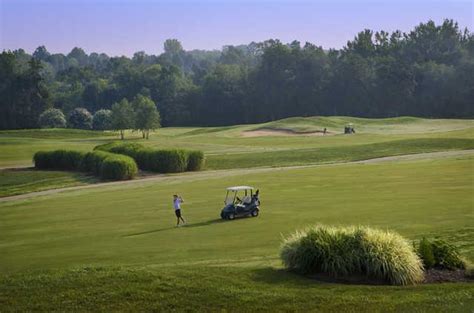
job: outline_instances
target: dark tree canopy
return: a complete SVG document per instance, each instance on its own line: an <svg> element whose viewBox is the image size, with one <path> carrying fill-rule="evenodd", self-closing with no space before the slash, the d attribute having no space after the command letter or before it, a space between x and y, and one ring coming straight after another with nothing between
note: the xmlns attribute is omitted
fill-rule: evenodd
<svg viewBox="0 0 474 313"><path fill-rule="evenodd" d="M465 118L474 116L474 35L467 30L460 30L456 22L446 19L440 26L431 21L420 24L408 33L362 30L343 49L326 51L314 44L295 41L287 44L273 39L264 42L235 46L225 46L221 51L185 50L177 39L166 39L163 54L151 56L140 50L131 57L112 57L97 53L88 54L81 48L75 47L67 55L49 53L45 46L39 46L31 56L22 49L0 53L0 129L38 127L38 117L49 106L60 109L68 116L75 108L84 107L92 113L104 109L111 109L113 104L125 99L131 102L140 94L149 98L160 112L162 125L224 125L261 122L293 116L328 115L347 115L365 117L389 117L407 115L426 117Z"/></svg>

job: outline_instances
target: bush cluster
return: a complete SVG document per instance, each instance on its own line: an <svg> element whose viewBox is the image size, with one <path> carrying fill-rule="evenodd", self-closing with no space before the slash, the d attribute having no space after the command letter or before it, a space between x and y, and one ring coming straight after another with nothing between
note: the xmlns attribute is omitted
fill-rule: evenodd
<svg viewBox="0 0 474 313"><path fill-rule="evenodd" d="M205 159L204 153L203 152L198 150L193 150L195 151L190 151L188 152L187 171L198 171L202 169L204 165Z"/></svg>
<svg viewBox="0 0 474 313"><path fill-rule="evenodd" d="M57 150L53 151L40 151L34 154L34 159L35 167L41 169L46 169L69 170L79 170L81 166L83 158L85 154L82 152L70 150Z"/></svg>
<svg viewBox="0 0 474 313"><path fill-rule="evenodd" d="M425 269L435 268L452 270L457 269L464 269L466 264L462 258L458 249L454 246L440 239L430 240L424 238L419 242L417 251L419 255L423 262Z"/></svg>
<svg viewBox="0 0 474 313"><path fill-rule="evenodd" d="M68 121L68 125L70 128L83 129L91 129L92 127L92 116L88 110L84 108L76 108L70 113Z"/></svg>
<svg viewBox="0 0 474 313"><path fill-rule="evenodd" d="M201 170L204 166L205 160L204 153L201 151L175 150L177 149L164 150L147 148L140 144L136 143L128 143L114 142L101 145L95 147L94 150L103 151L131 156L137 162L139 169L162 173L175 173L187 171L196 171Z"/></svg>
<svg viewBox="0 0 474 313"><path fill-rule="evenodd" d="M351 227L347 228L339 227L316 226L305 231L296 233L284 240L281 251L281 257L284 264L288 269L305 274L325 274L336 277L364 276L371 279L375 279L396 285L406 285L420 282L423 278L423 267L420 259L409 242L396 233L363 227Z"/></svg>
<svg viewBox="0 0 474 313"><path fill-rule="evenodd" d="M41 128L65 128L66 126L66 119L64 115L61 110L53 108L44 111L39 117L39 118L38 122Z"/></svg>
<svg viewBox="0 0 474 313"><path fill-rule="evenodd" d="M39 169L47 169L68 170L89 172L104 179L119 180L130 179L134 177L138 170L135 162L131 157L100 151L95 151L86 153L68 150L58 150L54 151L40 151L34 154L34 159L35 167Z"/></svg>
<svg viewBox="0 0 474 313"><path fill-rule="evenodd" d="M92 128L95 130L107 130L112 129L112 114L111 110L101 109L96 112L93 116L92 123Z"/></svg>
<svg viewBox="0 0 474 313"><path fill-rule="evenodd" d="M121 155L113 155L113 156L105 158L102 163L101 167L100 174L103 179L120 180L129 179L133 178L136 174L138 170L136 162L131 158L127 156Z"/></svg>

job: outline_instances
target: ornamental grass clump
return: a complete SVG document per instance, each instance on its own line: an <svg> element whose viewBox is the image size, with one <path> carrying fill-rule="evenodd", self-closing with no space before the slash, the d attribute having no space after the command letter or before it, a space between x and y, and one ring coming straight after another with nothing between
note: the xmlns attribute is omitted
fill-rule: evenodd
<svg viewBox="0 0 474 313"><path fill-rule="evenodd" d="M451 244L443 240L439 239L429 239L423 238L418 244L417 250L420 257L423 261L426 270L427 269L434 268L443 270L447 270L466 269L466 261L462 257L460 253L458 248Z"/></svg>
<svg viewBox="0 0 474 313"><path fill-rule="evenodd" d="M364 277L396 285L408 285L423 281L423 267L421 261L408 241L394 232L378 230L367 227L339 227L317 226L303 231L298 231L284 240L281 250L281 256L284 266L290 270L304 274L326 274L335 278Z"/></svg>

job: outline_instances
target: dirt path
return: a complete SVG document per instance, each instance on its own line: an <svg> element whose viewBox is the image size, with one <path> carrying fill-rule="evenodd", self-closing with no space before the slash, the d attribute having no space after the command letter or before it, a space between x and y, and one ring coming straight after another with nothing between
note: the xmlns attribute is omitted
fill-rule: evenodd
<svg viewBox="0 0 474 313"><path fill-rule="evenodd" d="M71 191L93 189L103 187L120 187L126 185L141 186L153 182L161 182L170 181L177 182L199 180L211 178L243 175L251 173L260 173L305 168L327 166L337 166L351 164L369 164L400 161L411 161L427 159L439 159L458 156L465 156L474 155L474 150L462 150L460 151L448 151L392 156L376 158L366 160L345 162L318 164L303 165L299 166L275 167L247 168L241 169L219 170L212 170L200 172L191 172L176 174L159 174L144 178L134 180L100 183L82 186L78 186L54 189L0 198L0 203L26 199Z"/></svg>

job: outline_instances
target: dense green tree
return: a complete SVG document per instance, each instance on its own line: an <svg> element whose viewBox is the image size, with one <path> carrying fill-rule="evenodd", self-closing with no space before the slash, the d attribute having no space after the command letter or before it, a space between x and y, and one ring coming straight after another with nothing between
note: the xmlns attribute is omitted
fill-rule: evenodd
<svg viewBox="0 0 474 313"><path fill-rule="evenodd" d="M149 139L149 133L154 130L160 127L160 115L157 109L155 104L149 97L139 94L133 99L132 105L134 109L135 115L135 129L139 130L142 134L143 138Z"/></svg>
<svg viewBox="0 0 474 313"><path fill-rule="evenodd" d="M408 33L365 30L360 32L341 49L326 51L314 44L294 41L287 44L274 39L246 45L226 46L221 50L197 50L185 51L177 39L165 40L163 54L151 56L140 50L131 57L110 57L102 53L86 53L76 46L69 54L50 54L44 46L39 46L31 56L21 49L10 52L4 51L0 56L0 128L22 128L37 127L39 114L50 106L61 109L68 116L76 107L83 107L92 112L109 108L122 99L133 99L140 94L150 98L160 112L162 125L220 125L261 122L292 116L327 115L348 115L368 117L385 117L407 115L427 117L474 117L474 35L467 29L461 31L454 20L445 20L441 25L430 21L418 25Z"/></svg>
<svg viewBox="0 0 474 313"><path fill-rule="evenodd" d="M128 101L128 100L124 98L119 102L112 105L112 129L120 131L121 138L123 141L124 137L125 130L134 128L135 124L135 114L132 106Z"/></svg>
<svg viewBox="0 0 474 313"><path fill-rule="evenodd" d="M0 129L6 129L29 128L38 126L38 117L44 111L48 105L49 99L49 93L40 74L42 67L41 61L35 59L31 59L24 65L21 59L18 59L18 54L10 52L2 52L0 55Z"/></svg>
<svg viewBox="0 0 474 313"><path fill-rule="evenodd" d="M103 109L96 111L95 114L94 113L92 123L92 128L95 130L108 130L112 129L112 111L110 110Z"/></svg>
<svg viewBox="0 0 474 313"><path fill-rule="evenodd" d="M92 116L90 112L86 109L84 108L75 108L70 114L68 120L68 125L70 128L81 129L91 129L92 127Z"/></svg>
<svg viewBox="0 0 474 313"><path fill-rule="evenodd" d="M44 111L39 117L39 126L42 128L65 128L67 123L64 115L62 111L58 109L52 108Z"/></svg>

